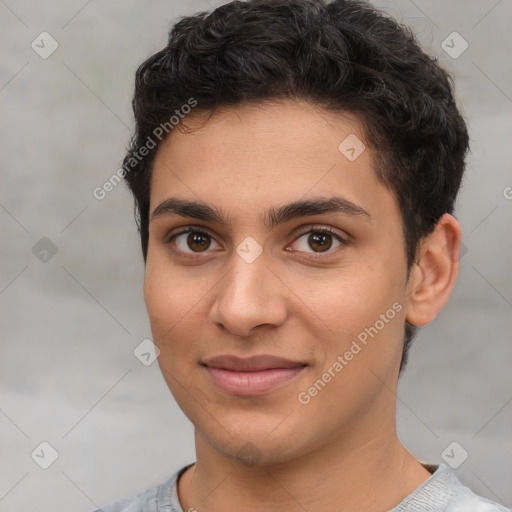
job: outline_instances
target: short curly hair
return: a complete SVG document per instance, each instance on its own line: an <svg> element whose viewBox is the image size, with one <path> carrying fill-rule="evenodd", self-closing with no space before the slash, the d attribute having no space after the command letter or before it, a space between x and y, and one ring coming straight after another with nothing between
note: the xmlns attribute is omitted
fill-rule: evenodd
<svg viewBox="0 0 512 512"><path fill-rule="evenodd" d="M132 104L135 117L135 131L123 163L124 177L135 199L135 212L145 261L148 247L149 195L153 161L163 137L162 125L167 135L171 128L169 120L183 118L184 106L194 101L194 111L213 114L218 108L283 98L304 99L331 112L352 113L362 123L366 143L376 149L375 171L379 180L394 194L401 211L408 271L414 262L419 241L432 232L443 213L452 213L465 167L465 157L469 147L467 128L455 102L452 77L431 57L424 53L411 30L367 2L358 0L252 0L229 2L212 11L181 18L170 30L168 44L141 64L136 73L135 91ZM417 328L406 321L404 333L404 346L400 370L405 366L409 349Z"/></svg>

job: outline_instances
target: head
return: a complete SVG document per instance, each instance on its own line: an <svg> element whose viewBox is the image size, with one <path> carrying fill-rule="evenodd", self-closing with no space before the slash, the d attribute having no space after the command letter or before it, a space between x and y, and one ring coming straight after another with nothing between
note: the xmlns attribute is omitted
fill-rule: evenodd
<svg viewBox="0 0 512 512"><path fill-rule="evenodd" d="M166 380L182 408L197 427L204 414L186 395L195 392L195 401L215 402L235 431L247 431L247 418L241 419L230 408L234 399L249 414L247 403L266 406L261 417L251 422L255 429L254 440L275 420L289 396L329 372L333 385L321 390L323 399L299 405L300 415L315 417L318 408L335 407L338 386L355 396L331 427L352 418L384 382L393 383L405 365L416 327L430 322L446 301L455 281L460 230L452 215L465 164L468 141L466 126L456 106L450 76L421 49L410 31L363 1L259 0L225 4L214 11L184 18L172 27L167 46L145 61L137 71L133 103L136 130L123 164L126 180L134 196L146 272L144 291L155 342L162 352L159 361ZM239 399L205 388L204 359L224 353L294 356L307 367L295 380L271 395ZM350 364L333 367L337 356L351 351ZM177 228L192 225L202 233L179 234ZM313 231L328 225L332 233ZM243 252L256 256L248 261Z"/></svg>

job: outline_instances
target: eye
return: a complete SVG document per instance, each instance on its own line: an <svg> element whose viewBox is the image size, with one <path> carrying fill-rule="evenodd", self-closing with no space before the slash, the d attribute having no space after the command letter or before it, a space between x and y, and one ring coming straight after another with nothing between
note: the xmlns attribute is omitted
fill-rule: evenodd
<svg viewBox="0 0 512 512"><path fill-rule="evenodd" d="M211 236L207 233L198 229L187 228L170 236L167 243L174 243L178 250L177 252L189 253L199 253L207 251L213 243L218 245Z"/></svg>
<svg viewBox="0 0 512 512"><path fill-rule="evenodd" d="M296 245L294 251L303 252L307 252L315 254L332 253L341 246L347 245L349 243L341 236L328 227L310 227L309 230L302 233L295 239L292 245ZM215 248L215 244L219 247L219 245L209 233L200 229L188 226L176 233L169 235L166 242L167 243L175 246L174 252L192 256L196 254L205 253L210 249Z"/></svg>
<svg viewBox="0 0 512 512"><path fill-rule="evenodd" d="M346 240L329 228L313 228L301 235L293 242L298 246L298 250L304 252L312 252L318 254L328 252L332 253L339 247L347 244ZM312 251L308 249L313 249Z"/></svg>

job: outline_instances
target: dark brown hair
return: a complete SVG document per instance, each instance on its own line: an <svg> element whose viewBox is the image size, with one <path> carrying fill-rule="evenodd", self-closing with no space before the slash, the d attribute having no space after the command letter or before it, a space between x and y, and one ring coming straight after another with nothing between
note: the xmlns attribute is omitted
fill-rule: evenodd
<svg viewBox="0 0 512 512"><path fill-rule="evenodd" d="M135 198L136 217L140 233L144 260L148 254L149 190L153 160L159 145L172 126L171 118L183 118L184 108L193 99L195 112L214 112L217 108L280 98L305 99L330 111L354 114L363 124L366 143L377 149L376 173L378 177L394 194L401 210L408 270L413 264L420 239L431 233L442 214L452 213L464 170L468 141L466 125L456 106L451 77L436 61L423 52L411 31L367 2L355 0L253 0L226 3L212 12L203 12L181 19L171 29L166 47L146 60L137 70L133 108L135 116L135 132L123 162L124 176ZM401 370L406 363L407 353L415 333L415 327L406 322ZM151 139L153 149L140 152Z"/></svg>

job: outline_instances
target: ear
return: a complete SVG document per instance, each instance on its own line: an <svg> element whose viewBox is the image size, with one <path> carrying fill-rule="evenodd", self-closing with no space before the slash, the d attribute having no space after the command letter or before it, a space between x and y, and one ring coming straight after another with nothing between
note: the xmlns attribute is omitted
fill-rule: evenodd
<svg viewBox="0 0 512 512"><path fill-rule="evenodd" d="M457 278L459 266L459 250L462 236L460 226L457 220L451 214L444 214L439 220L433 232L422 241L419 246L416 261L412 266L407 287L407 295L406 320L415 326L422 326L430 323L444 306L454 287Z"/></svg>

